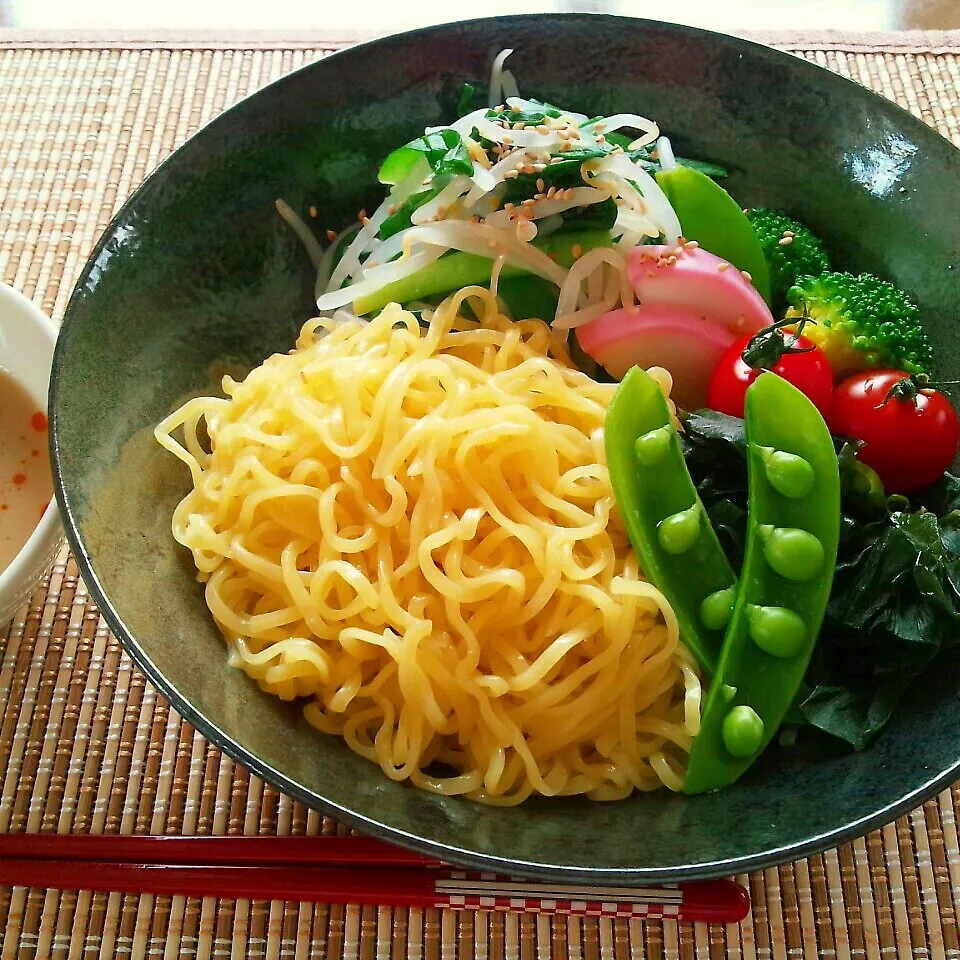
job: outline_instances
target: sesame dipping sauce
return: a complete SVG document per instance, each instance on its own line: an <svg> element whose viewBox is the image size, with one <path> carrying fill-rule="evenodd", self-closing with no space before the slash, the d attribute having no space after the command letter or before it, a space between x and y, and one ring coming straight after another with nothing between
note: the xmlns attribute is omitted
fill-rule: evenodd
<svg viewBox="0 0 960 960"><path fill-rule="evenodd" d="M52 496L52 484L47 435L47 417L17 380L0 367L0 571L6 569L29 538L44 512Z"/></svg>

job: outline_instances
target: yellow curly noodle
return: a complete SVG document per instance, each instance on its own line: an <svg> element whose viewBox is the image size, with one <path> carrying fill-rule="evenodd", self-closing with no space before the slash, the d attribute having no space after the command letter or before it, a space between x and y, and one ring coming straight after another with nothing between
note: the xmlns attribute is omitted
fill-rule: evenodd
<svg viewBox="0 0 960 960"><path fill-rule="evenodd" d="M224 377L225 398L191 399L156 428L157 440L189 466L194 486L173 514L173 536L192 551L210 610L232 649L232 659L268 692L284 699L306 698L305 715L321 731L342 735L353 750L379 764L387 776L431 791L498 804L516 804L529 796L582 794L605 801L665 785L677 790L699 716L700 682L668 603L643 577L618 515L604 459L603 420L614 389L577 371L545 323L503 318L490 292L474 286L445 301L423 329L414 316L391 304L374 321L314 319L303 327L295 351L270 357L242 382ZM461 309L467 301L481 323L462 319ZM654 370L669 393L669 373Z"/></svg>

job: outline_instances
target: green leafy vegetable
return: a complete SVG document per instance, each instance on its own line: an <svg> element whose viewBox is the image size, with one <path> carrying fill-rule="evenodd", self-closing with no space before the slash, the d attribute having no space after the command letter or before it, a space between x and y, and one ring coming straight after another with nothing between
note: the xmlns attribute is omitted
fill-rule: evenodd
<svg viewBox="0 0 960 960"><path fill-rule="evenodd" d="M600 151L588 149L567 152L562 162L552 163L539 173L523 173L503 183L503 203L521 204L525 200L554 187L557 191L585 186L581 171L583 162L604 155ZM576 230L610 230L615 225L618 209L616 203L611 197L601 202L564 211L562 230L566 232Z"/></svg>
<svg viewBox="0 0 960 960"><path fill-rule="evenodd" d="M498 294L515 320L537 318L550 323L556 312L558 297L558 288L550 281L534 274L523 274L515 276L508 276L500 281L498 288Z"/></svg>
<svg viewBox="0 0 960 960"><path fill-rule="evenodd" d="M909 688L940 654L960 642L960 478L949 475L915 499L883 498L854 456L855 446L835 438L842 483L842 516L837 571L818 645L806 677L809 691L798 707L807 723L862 750L885 725ZM709 410L684 416L683 448L689 471L720 540L735 569L740 567L746 524L747 477L742 421Z"/></svg>
<svg viewBox="0 0 960 960"><path fill-rule="evenodd" d="M486 115L488 119L497 120L504 118L508 119L512 123L522 122L526 125L533 126L541 124L548 117L556 119L562 116L562 110L548 103L535 100L526 101L537 109L531 110L515 110L509 107L503 110L489 110Z"/></svg>
<svg viewBox="0 0 960 960"><path fill-rule="evenodd" d="M960 641L960 512L954 510L941 517L923 508L891 512L887 520L863 526L847 538L844 561L838 568L834 591L816 660L807 678L814 690L800 706L808 722L862 749L886 723L913 681L927 669L938 654Z"/></svg>
<svg viewBox="0 0 960 960"><path fill-rule="evenodd" d="M397 184L410 174L418 160L423 156L435 175L471 175L473 171L473 164L466 147L459 133L451 129L443 129L418 138L392 152L383 162L378 175L379 182L386 184Z"/></svg>
<svg viewBox="0 0 960 960"><path fill-rule="evenodd" d="M414 194L384 221L378 233L379 238L385 240L411 225L414 211L439 193L455 175L473 173L472 162L460 135L448 128L417 139L396 150L387 157L380 169L379 178L382 183L396 184L409 175L420 158L425 158L434 175L428 186ZM503 183L501 202L517 204L551 188L558 190L583 186L582 163L607 156L617 146L624 147L632 141L630 136L614 132L607 135L605 144L576 148L556 155L563 158L547 165L543 171L531 174L524 173ZM617 215L617 203L611 198L604 202L571 209L563 214L562 232L612 229ZM507 111L510 121L534 125L563 114L551 104L529 101L540 110ZM717 179L726 176L726 169L707 162L678 158L678 163ZM652 174L661 168L652 157L652 147L648 146L627 154ZM459 111L461 116L467 113L474 90L467 84L462 92ZM473 136L488 152L494 145L473 130ZM492 120L503 115L491 109L486 115ZM543 182L542 191L537 181Z"/></svg>
<svg viewBox="0 0 960 960"><path fill-rule="evenodd" d="M398 210L388 216L381 225L378 236L384 240L405 229L412 225L412 215L417 209L437 195L450 180L446 176L432 180L429 187L412 195Z"/></svg>
<svg viewBox="0 0 960 960"><path fill-rule="evenodd" d="M723 167L719 165L705 161L682 157L676 157L677 163L681 165L697 171L715 180L727 177L728 171Z"/></svg>

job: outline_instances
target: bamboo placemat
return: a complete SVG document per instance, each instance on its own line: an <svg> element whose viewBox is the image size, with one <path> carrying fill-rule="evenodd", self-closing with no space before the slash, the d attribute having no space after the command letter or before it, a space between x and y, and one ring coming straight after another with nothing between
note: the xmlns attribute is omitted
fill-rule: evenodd
<svg viewBox="0 0 960 960"><path fill-rule="evenodd" d="M464 911L399 910L205 899L161 898L16 889L0 891L0 959L38 957L179 957L535 960L639 960L643 958L870 958L959 958L960 846L956 824L960 793L955 787L887 827L822 855L744 877L753 898L753 913L742 925L726 927L656 921L533 917ZM112 637L65 551L0 642L0 831L207 833L319 833L343 828L273 790L196 734L149 685ZM0 30L0 276L59 320L80 267L115 209L153 167L189 134L238 98L343 44L314 35L296 40L145 37L107 39L26 35ZM960 33L762 38L871 87L901 104L960 146Z"/></svg>

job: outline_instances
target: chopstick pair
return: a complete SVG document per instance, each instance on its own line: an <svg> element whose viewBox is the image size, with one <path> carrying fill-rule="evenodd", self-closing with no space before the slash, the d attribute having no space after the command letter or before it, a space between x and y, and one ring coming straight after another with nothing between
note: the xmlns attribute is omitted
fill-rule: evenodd
<svg viewBox="0 0 960 960"><path fill-rule="evenodd" d="M594 916L653 918L729 923L742 921L749 909L749 896L743 887L728 879L647 887L610 887L520 879L463 870L365 837L202 837L0 834L0 885L144 894L299 901L399 907L448 908Z"/></svg>

